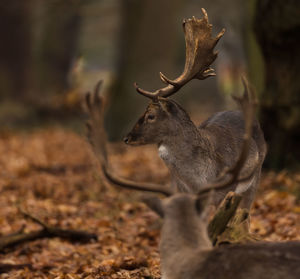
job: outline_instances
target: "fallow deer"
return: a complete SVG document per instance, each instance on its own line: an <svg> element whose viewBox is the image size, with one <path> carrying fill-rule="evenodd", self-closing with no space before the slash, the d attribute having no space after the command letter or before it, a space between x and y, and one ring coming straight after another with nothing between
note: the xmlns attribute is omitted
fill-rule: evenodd
<svg viewBox="0 0 300 279"><path fill-rule="evenodd" d="M225 167L231 166L238 156L244 132L243 114L239 111L225 111L214 114L198 127L193 123L185 110L178 103L166 97L171 96L192 79L203 79L215 75L214 71L210 66L217 56L213 49L226 30L222 30L214 39L211 34L213 25L209 24L206 11L202 9L204 16L201 20L194 18L183 21L186 45L186 60L183 73L176 80L171 80L160 72L160 78L167 86L152 92L145 91L135 84L136 90L144 96L150 98L151 102L144 113L124 140L128 145L157 144L159 155L166 164L170 172L172 186L181 192L196 193L200 190L202 186L214 180ZM259 183L261 168L266 152L266 146L263 134L258 122L254 120L252 137L250 141L250 151L242 173L247 173L258 160L258 166L251 179L246 182L240 183L217 191L215 201L216 205L228 191L233 190L239 193L243 193L242 207L249 209L251 205Z"/></svg>
<svg viewBox="0 0 300 279"><path fill-rule="evenodd" d="M274 243L265 242L234 245L226 245L213 248L207 232L207 222L209 214L209 199L203 200L203 193L212 189L216 190L226 188L233 184L247 182L257 170L260 163L258 159L251 169L249 166L247 174L240 174L248 160L248 154L251 150L255 102L251 93L248 100L247 89L243 97L238 99L242 106L245 117L245 127L240 146L239 154L231 167L223 169L217 182L201 186L198 194L184 193L179 193L174 188L152 184L140 183L134 183L118 177L110 170L106 148L106 135L103 125L103 115L104 111L103 100L99 95L99 82L93 94L88 94L86 100L90 118L88 124L89 138L107 179L114 184L130 189L148 191L164 194L167 198L162 200L156 197L150 197L143 199L146 204L163 218L163 224L160 243L160 251L162 275L162 279L283 279L298 279L300 274L300 242Z"/></svg>

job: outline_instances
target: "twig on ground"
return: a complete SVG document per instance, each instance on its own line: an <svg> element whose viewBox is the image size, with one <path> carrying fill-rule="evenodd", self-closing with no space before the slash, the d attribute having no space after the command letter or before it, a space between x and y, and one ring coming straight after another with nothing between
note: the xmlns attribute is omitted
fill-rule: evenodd
<svg viewBox="0 0 300 279"><path fill-rule="evenodd" d="M19 207L20 212L24 215L25 218L28 218L43 227L41 230L34 231L27 233L21 231L4 236L0 237L0 251L8 247L14 246L24 242L38 239L48 237L48 238L53 237L60 237L71 241L78 242L87 242L91 240L96 240L98 235L91 233L87 232L78 230L67 229L63 229L58 227L50 226L45 223L36 217L32 215L20 208Z"/></svg>

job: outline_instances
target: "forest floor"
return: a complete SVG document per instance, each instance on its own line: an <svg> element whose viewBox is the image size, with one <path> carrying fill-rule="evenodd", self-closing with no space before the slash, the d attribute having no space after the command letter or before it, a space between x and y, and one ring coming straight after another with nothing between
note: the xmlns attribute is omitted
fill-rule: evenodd
<svg viewBox="0 0 300 279"><path fill-rule="evenodd" d="M115 188L103 181L97 162L84 138L72 132L57 128L53 128L26 133L0 133L0 165L1 169L0 182L0 236L7 235L16 232L28 232L40 229L39 225L22 215L20 208L50 225L68 229L82 230L97 234L98 239L87 243L72 242L58 238L45 238L23 243L13 247L4 249L0 254L0 278L47 278L66 279L89 278L160 278L158 245L159 239L159 224L158 217L138 201L141 193ZM251 212L251 230L266 240L271 241L300 240L300 174L267 172L263 174L259 192ZM125 177L138 181L152 181L158 183L167 183L169 179L167 169L158 157L155 147L143 146L145 147L128 148L121 144L114 144L109 147L111 156L111 163L116 172ZM10 265L17 267L9 271L1 269L1 266Z"/></svg>

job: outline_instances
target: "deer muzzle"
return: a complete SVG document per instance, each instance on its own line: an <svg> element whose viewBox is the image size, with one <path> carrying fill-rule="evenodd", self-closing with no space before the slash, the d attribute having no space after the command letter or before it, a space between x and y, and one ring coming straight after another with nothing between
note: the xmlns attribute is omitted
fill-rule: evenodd
<svg viewBox="0 0 300 279"><path fill-rule="evenodd" d="M140 137L139 136L139 135L131 133L130 133L125 137L124 136L123 140L126 144L131 145L140 145L144 143L142 142Z"/></svg>

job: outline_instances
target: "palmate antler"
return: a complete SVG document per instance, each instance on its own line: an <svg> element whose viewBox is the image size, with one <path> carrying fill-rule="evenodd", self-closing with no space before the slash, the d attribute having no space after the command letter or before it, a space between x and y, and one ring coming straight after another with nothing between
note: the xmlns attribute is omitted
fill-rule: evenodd
<svg viewBox="0 0 300 279"><path fill-rule="evenodd" d="M142 89L135 83L134 86L139 93L149 98L154 99L161 97L168 97L177 92L180 88L193 79L198 79L202 80L215 75L214 71L210 66L217 57L218 53L214 52L214 48L219 40L223 35L225 31L224 28L214 39L212 36L212 25L208 21L208 17L206 11L202 7L202 11L204 16L201 20L194 18L183 21L183 27L185 35L186 47L186 59L183 73L177 78L173 80L170 79L160 72L160 78L167 86L163 88L159 89L154 92L150 92Z"/></svg>

